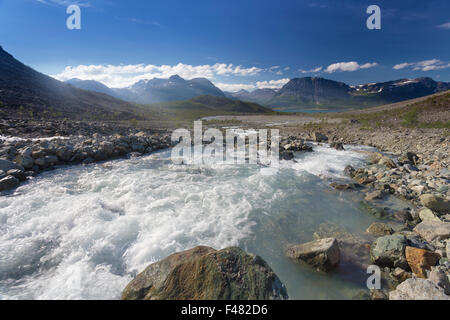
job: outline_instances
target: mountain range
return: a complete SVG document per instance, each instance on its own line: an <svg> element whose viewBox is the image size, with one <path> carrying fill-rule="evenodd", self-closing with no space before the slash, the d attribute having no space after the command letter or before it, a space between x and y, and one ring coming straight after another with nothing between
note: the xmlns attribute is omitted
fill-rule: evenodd
<svg viewBox="0 0 450 320"><path fill-rule="evenodd" d="M108 120L147 119L164 114L164 110L170 110L169 116L178 111L186 115L186 110L200 116L204 114L237 113L250 113L270 112L270 108L282 111L299 111L307 109L328 109L341 110L361 108L391 103L420 97L443 91L450 90L450 82L437 82L430 78L404 79L392 81L351 86L344 83L318 77L293 78L280 89L260 89L250 92L243 90L234 93L224 92L207 79L201 78L186 80L177 75L164 79L142 80L126 88L110 88L98 81L73 79L66 82L62 82L36 71L20 62L0 47L0 114L5 116L25 113L46 116L80 119L103 119Z"/></svg>
<svg viewBox="0 0 450 320"><path fill-rule="evenodd" d="M167 79L154 78L150 80L142 80L126 88L110 88L99 82L91 80L70 79L65 82L79 88L105 93L118 98L131 102L143 104L147 104L171 101L187 100L199 96L205 95L225 97L225 94L210 81L205 78L195 78L190 80L186 80L177 75L174 75Z"/></svg>
<svg viewBox="0 0 450 320"><path fill-rule="evenodd" d="M198 117L228 113L259 113L273 111L255 103L238 101L225 97L223 93L206 79L194 79L187 81L175 75L169 79L154 79L147 81L141 81L127 89L112 89L97 81L73 79L67 82L62 82L36 71L17 60L0 46L0 116L5 117L61 118L95 120L165 119L167 117ZM144 105L139 103L157 102L177 99L178 101ZM134 102L124 101L126 94L137 98L127 99Z"/></svg>
<svg viewBox="0 0 450 320"><path fill-rule="evenodd" d="M366 107L392 103L424 96L443 91L450 90L450 83L446 82L437 82L430 78L404 79L392 81L351 86L344 83L317 77L293 78L280 89L260 89L250 92L244 90L234 93L227 93L228 97L254 102L280 110L307 109L345 109Z"/></svg>
<svg viewBox="0 0 450 320"><path fill-rule="evenodd" d="M186 80L177 75L165 79L142 80L127 88L109 88L99 82L88 80L71 79L66 82L80 88L105 93L127 101L144 104L190 99L202 95L224 97L257 103L267 107L285 111L307 109L348 109L366 107L392 103L424 96L443 91L450 90L450 83L444 82L437 82L430 78L404 79L392 81L351 86L341 82L318 77L293 78L280 89L263 88L252 91L241 90L237 92L223 92L207 79L201 78Z"/></svg>

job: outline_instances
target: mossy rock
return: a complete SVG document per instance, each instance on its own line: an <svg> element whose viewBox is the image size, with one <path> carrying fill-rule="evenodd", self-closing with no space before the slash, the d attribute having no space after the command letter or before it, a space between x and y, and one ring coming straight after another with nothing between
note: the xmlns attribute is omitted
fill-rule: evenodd
<svg viewBox="0 0 450 320"><path fill-rule="evenodd" d="M149 266L132 281L128 285L123 292L122 299L129 300L248 300L288 299L286 289L277 276L261 257L249 254L237 247L226 248L218 251L209 247L200 246L183 252L177 253Z"/></svg>

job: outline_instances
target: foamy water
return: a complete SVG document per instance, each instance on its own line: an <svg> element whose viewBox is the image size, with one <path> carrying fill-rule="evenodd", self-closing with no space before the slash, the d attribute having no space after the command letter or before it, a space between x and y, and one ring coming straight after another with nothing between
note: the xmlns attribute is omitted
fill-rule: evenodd
<svg viewBox="0 0 450 320"><path fill-rule="evenodd" d="M291 298L348 298L353 288L362 285L343 281L339 274L324 277L300 268L284 257L281 251L284 245L312 240L312 234L319 224L325 222L337 223L353 231L365 230L373 219L360 212L354 199L342 193L333 192L320 177L341 178L345 165L361 166L364 162L363 155L352 151L337 151L324 146L315 146L315 153L296 154L297 162L283 161L277 174L272 176L262 175L259 166L216 166L174 165L168 160L170 150L137 159L111 161L106 164L67 167L48 172L21 186L12 194L0 196L0 299L117 299L128 282L148 265L173 253L200 245L212 246L217 249L237 245L266 259L287 286Z"/></svg>

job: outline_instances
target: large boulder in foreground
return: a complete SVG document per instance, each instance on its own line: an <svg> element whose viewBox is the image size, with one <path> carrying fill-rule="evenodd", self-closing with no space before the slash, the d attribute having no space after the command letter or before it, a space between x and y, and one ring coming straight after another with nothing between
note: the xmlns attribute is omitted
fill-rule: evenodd
<svg viewBox="0 0 450 320"><path fill-rule="evenodd" d="M394 268L399 267L403 269L409 269L409 266L406 260L405 251L407 244L407 240L405 236L397 234L392 235L388 235L381 237L377 238L372 245L370 250L371 260L376 265L383 267L387 267Z"/></svg>
<svg viewBox="0 0 450 320"><path fill-rule="evenodd" d="M438 286L430 280L419 278L411 278L406 280L397 286L396 290L389 293L389 299L392 300L450 300L450 296L449 296L444 293L444 289Z"/></svg>
<svg viewBox="0 0 450 320"><path fill-rule="evenodd" d="M414 230L417 233L423 238L429 242L433 241L435 239L442 240L450 238L450 222L434 221L428 220L424 220L415 227Z"/></svg>
<svg viewBox="0 0 450 320"><path fill-rule="evenodd" d="M285 255L295 260L299 260L308 264L320 271L328 271L334 268L339 264L340 258L340 251L338 243L335 238L325 238L298 245L291 245L286 248Z"/></svg>
<svg viewBox="0 0 450 320"><path fill-rule="evenodd" d="M174 254L149 266L132 281L128 285L122 293L122 299L127 300L222 300L226 299L239 300L263 300L284 299L288 298L286 289L277 276L261 257L249 254L237 247L226 248L218 251L209 247L199 246L192 249Z"/></svg>

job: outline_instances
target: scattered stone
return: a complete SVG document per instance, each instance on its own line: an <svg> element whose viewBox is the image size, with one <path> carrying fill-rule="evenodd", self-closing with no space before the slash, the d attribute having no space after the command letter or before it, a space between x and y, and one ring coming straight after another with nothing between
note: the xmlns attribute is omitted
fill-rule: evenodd
<svg viewBox="0 0 450 320"><path fill-rule="evenodd" d="M406 259L411 269L415 275L421 278L427 278L427 271L431 270L431 267L436 265L438 263L440 256L433 252L428 250L407 246L405 250Z"/></svg>
<svg viewBox="0 0 450 320"><path fill-rule="evenodd" d="M450 295L450 280L449 278L443 271L436 267L432 267L429 276L429 280L431 281L440 287L444 289L445 294Z"/></svg>
<svg viewBox="0 0 450 320"><path fill-rule="evenodd" d="M343 144L344 143L338 142L332 142L330 145L330 147L335 149L338 150L342 151L345 150Z"/></svg>
<svg viewBox="0 0 450 320"><path fill-rule="evenodd" d="M371 295L371 300L375 300L373 301L380 300L389 300L389 298L387 294L384 291L375 289L373 290L371 290L370 297Z"/></svg>
<svg viewBox="0 0 450 320"><path fill-rule="evenodd" d="M377 238L371 247L370 252L371 257L371 261L375 264L382 267L400 267L404 269L408 269L409 267L405 255L405 249L407 245L407 241L405 236L397 234L389 235Z"/></svg>
<svg viewBox="0 0 450 320"><path fill-rule="evenodd" d="M436 239L440 240L450 238L450 222L435 221L425 220L418 224L413 230L417 233L423 238L429 242L430 242Z"/></svg>
<svg viewBox="0 0 450 320"><path fill-rule="evenodd" d="M22 171L17 169L10 169L12 170L8 170L7 175L10 175L16 178L20 181L25 181L27 180L27 176L26 176L25 172Z"/></svg>
<svg viewBox="0 0 450 320"><path fill-rule="evenodd" d="M397 168L397 166L393 160L386 156L381 156L383 157L379 160L378 164L383 165L384 165L389 168Z"/></svg>
<svg viewBox="0 0 450 320"><path fill-rule="evenodd" d="M5 191L16 188L20 185L20 181L16 178L13 176L8 176L0 180L0 191Z"/></svg>
<svg viewBox="0 0 450 320"><path fill-rule="evenodd" d="M289 160L287 161L294 159L294 153L290 151L283 151L281 152L280 153L280 159L285 160Z"/></svg>
<svg viewBox="0 0 450 320"><path fill-rule="evenodd" d="M419 216L422 221L428 220L429 221L441 221L431 210L427 208L424 208L419 211Z"/></svg>
<svg viewBox="0 0 450 320"><path fill-rule="evenodd" d="M21 171L25 171L23 167L21 165L15 164L15 163L8 160L6 160L0 159L0 170L6 172L13 169L17 169Z"/></svg>
<svg viewBox="0 0 450 320"><path fill-rule="evenodd" d="M370 225L366 231L367 232L374 235L375 236L379 237L387 235L390 235L394 233L394 231L391 227L384 223L375 222Z"/></svg>
<svg viewBox="0 0 450 320"><path fill-rule="evenodd" d="M353 183L341 183L333 182L329 185L335 189L340 190L354 190L358 187Z"/></svg>
<svg viewBox="0 0 450 320"><path fill-rule="evenodd" d="M413 219L413 218L410 212L406 210L402 210L400 211L396 211L394 214L394 218L399 221L404 222L412 221Z"/></svg>
<svg viewBox="0 0 450 320"><path fill-rule="evenodd" d="M385 195L384 191L382 190L377 190L370 192L366 193L365 200L368 201L372 201L378 199L382 199Z"/></svg>
<svg viewBox="0 0 450 320"><path fill-rule="evenodd" d="M446 214L450 212L450 201L443 198L443 197L432 194L425 194L420 196L420 200L423 205L428 208L435 212L442 214Z"/></svg>
<svg viewBox="0 0 450 320"><path fill-rule="evenodd" d="M444 289L438 286L434 283L428 279L416 278L412 278L406 280L397 286L396 290L389 293L389 299L392 300L450 300L450 296L448 296L444 293Z"/></svg>
<svg viewBox="0 0 450 320"><path fill-rule="evenodd" d="M340 260L340 252L338 243L335 238L325 238L298 245L292 245L287 248L285 252L285 255L295 260L300 260L310 265L320 271L329 271L337 266Z"/></svg>
<svg viewBox="0 0 450 320"><path fill-rule="evenodd" d="M247 253L239 248L233 247L218 251L208 247L200 246L189 250L173 254L166 258L149 266L127 285L122 294L122 300L233 300L265 300L288 299L286 289L277 276L262 258Z"/></svg>
<svg viewBox="0 0 450 320"><path fill-rule="evenodd" d="M321 142L328 141L328 137L325 135L319 132L314 132L312 136L313 140L317 142Z"/></svg>
<svg viewBox="0 0 450 320"><path fill-rule="evenodd" d="M397 267L397 269L396 267L392 273L393 277L400 283L406 280L406 279L411 278L411 273L407 272L407 271L401 268Z"/></svg>
<svg viewBox="0 0 450 320"><path fill-rule="evenodd" d="M344 174L350 177L353 177L355 170L353 166L349 165L347 165L344 170Z"/></svg>

